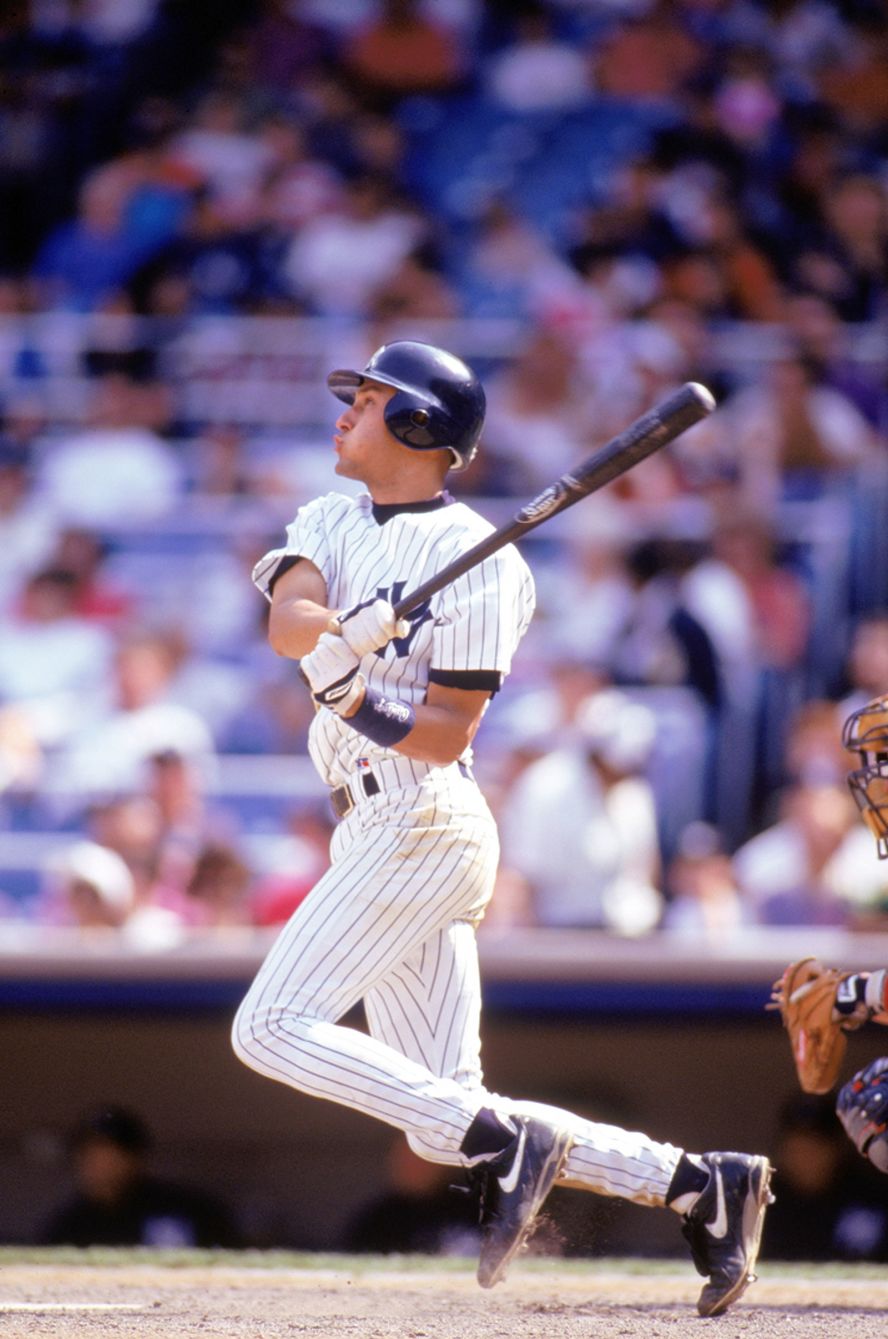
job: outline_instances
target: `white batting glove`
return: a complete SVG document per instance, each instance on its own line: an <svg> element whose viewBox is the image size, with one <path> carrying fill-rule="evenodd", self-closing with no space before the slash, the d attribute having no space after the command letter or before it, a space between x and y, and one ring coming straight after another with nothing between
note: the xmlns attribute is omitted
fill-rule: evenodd
<svg viewBox="0 0 888 1339"><path fill-rule="evenodd" d="M342 638L358 658L381 648L394 638L408 636L410 629L409 619L396 619L392 604L380 598L372 601L366 601L336 615L336 619Z"/></svg>
<svg viewBox="0 0 888 1339"><path fill-rule="evenodd" d="M320 637L313 651L300 659L300 670L309 685L315 702L332 710L341 715L346 715L358 702L364 691L364 679L358 672L359 658L340 636L325 631Z"/></svg>

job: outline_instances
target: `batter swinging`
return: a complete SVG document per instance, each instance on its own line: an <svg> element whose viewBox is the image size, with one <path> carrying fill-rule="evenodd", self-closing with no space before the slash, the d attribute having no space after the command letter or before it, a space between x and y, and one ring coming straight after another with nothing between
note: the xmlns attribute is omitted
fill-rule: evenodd
<svg viewBox="0 0 888 1339"><path fill-rule="evenodd" d="M363 483L368 491L355 499L332 493L303 507L287 530L286 542L257 563L253 579L270 600L269 641L278 653L298 660L317 707L309 738L309 751L340 820L331 843L331 865L279 936L237 1013L232 1045L242 1061L271 1078L369 1114L403 1131L413 1149L425 1159L467 1167L483 1182L479 1283L488 1288L503 1278L554 1182L677 1211L704 1284L697 1307L701 1315L717 1315L738 1298L752 1279L772 1173L765 1157L732 1153L687 1154L679 1148L541 1104L499 1097L484 1088L480 1058L480 985L475 931L491 895L498 856L496 825L471 773L473 740L491 696L501 685L534 610L533 577L514 546L501 549L400 621L392 608L399 598L491 531L486 521L443 489L447 469L464 469L475 455L484 419L485 393L472 371L453 355L425 344L404 341L382 346L363 371L335 370L327 385L347 405L335 424L336 473ZM338 1021L363 999L370 1037Z"/></svg>

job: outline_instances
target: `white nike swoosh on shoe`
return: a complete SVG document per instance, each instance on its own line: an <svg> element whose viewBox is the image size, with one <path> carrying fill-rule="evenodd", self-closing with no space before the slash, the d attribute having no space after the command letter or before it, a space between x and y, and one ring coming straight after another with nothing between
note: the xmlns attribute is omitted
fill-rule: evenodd
<svg viewBox="0 0 888 1339"><path fill-rule="evenodd" d="M723 1175L720 1169L716 1169L714 1173L716 1180L716 1213L714 1218L711 1222L706 1224L706 1229L714 1238L721 1239L727 1234L728 1225L723 1180Z"/></svg>
<svg viewBox="0 0 888 1339"><path fill-rule="evenodd" d="M508 1194L515 1190L520 1173L526 1139L526 1127L522 1126L520 1130L518 1145L511 1167L506 1176L497 1179L502 1192Z"/></svg>

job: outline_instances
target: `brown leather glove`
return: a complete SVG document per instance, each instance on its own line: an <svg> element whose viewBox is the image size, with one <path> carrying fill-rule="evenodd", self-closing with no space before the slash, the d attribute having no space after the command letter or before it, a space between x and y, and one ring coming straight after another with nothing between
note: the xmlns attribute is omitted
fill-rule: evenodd
<svg viewBox="0 0 888 1339"><path fill-rule="evenodd" d="M862 1025L866 1015L837 1018L834 1012L837 987L849 974L825 967L815 958L809 957L789 964L773 986L770 1002L764 1007L780 1011L783 1023L789 1035L795 1066L802 1089L809 1093L827 1093L835 1086L846 1050L846 1033Z"/></svg>

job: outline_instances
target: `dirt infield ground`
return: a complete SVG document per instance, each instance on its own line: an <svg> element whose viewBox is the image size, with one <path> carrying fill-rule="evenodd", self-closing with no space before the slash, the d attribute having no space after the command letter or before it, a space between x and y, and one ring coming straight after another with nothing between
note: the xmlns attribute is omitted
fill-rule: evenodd
<svg viewBox="0 0 888 1339"><path fill-rule="evenodd" d="M697 1276L677 1262L554 1262L528 1258L513 1265L508 1281L489 1293L478 1288L470 1261L376 1260L335 1257L289 1257L134 1254L107 1252L0 1252L0 1335L5 1339L285 1339L311 1335L321 1339L669 1339L705 1333L714 1325L719 1339L847 1339L884 1339L888 1326L888 1271L872 1267L799 1270L763 1265L760 1279L723 1318L705 1321L696 1316Z"/></svg>

